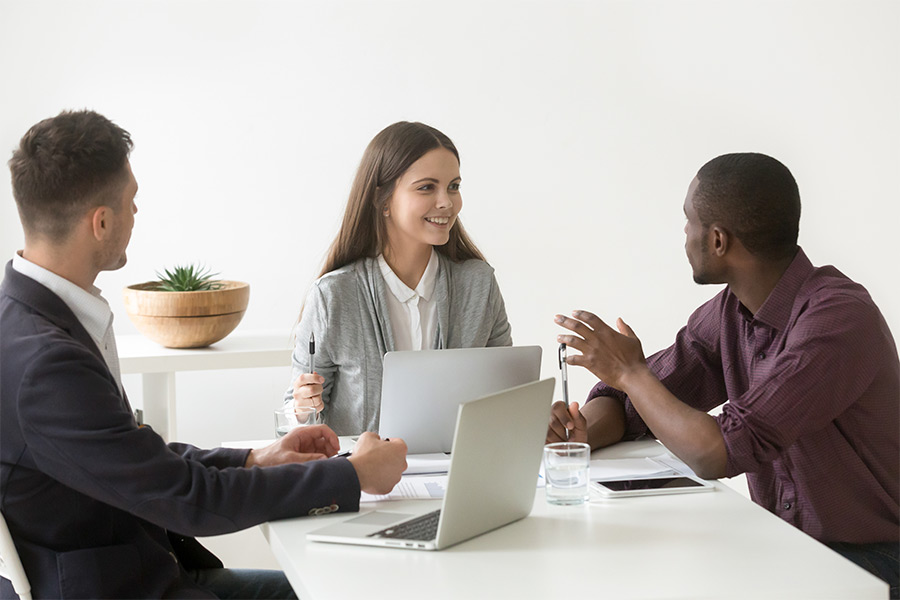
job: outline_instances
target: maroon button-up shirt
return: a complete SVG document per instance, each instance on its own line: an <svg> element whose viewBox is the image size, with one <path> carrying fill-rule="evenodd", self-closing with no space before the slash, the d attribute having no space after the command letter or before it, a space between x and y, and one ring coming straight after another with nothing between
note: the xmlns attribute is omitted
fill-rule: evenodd
<svg viewBox="0 0 900 600"><path fill-rule="evenodd" d="M746 472L752 500L819 540L858 543L897 541L900 536L900 362L890 329L866 290L830 266L815 268L801 249L757 314L751 314L727 288L694 312L672 346L648 358L649 367L678 399L704 412L725 403L717 420L727 446L727 477ZM651 434L625 395L599 382L588 397L615 396L625 400L627 437Z"/></svg>

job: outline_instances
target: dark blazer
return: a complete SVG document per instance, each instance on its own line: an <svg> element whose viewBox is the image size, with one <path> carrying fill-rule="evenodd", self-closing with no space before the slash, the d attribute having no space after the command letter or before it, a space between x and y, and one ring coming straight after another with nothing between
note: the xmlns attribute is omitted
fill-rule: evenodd
<svg viewBox="0 0 900 600"><path fill-rule="evenodd" d="M310 514L318 509L358 511L360 491L354 468L345 458L266 468L242 468L249 450L202 450L186 444L167 444L148 427L139 428L98 348L65 303L44 286L14 270L8 262L0 294L0 503L36 598L106 598L213 597L186 574L186 568L222 565L190 536L223 535L271 520ZM15 597L10 583L2 579L0 597Z"/></svg>

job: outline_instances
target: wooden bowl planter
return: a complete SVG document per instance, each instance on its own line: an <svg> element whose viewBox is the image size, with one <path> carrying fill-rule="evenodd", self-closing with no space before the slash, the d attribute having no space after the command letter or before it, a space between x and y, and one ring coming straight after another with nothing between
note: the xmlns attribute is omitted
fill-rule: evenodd
<svg viewBox="0 0 900 600"><path fill-rule="evenodd" d="M249 284L235 281L221 281L223 288L215 290L180 292L160 291L156 288L159 282L149 282L128 286L123 291L125 307L130 319L144 336L166 347L175 348L195 348L208 346L224 338L236 328L245 313L249 300Z"/></svg>

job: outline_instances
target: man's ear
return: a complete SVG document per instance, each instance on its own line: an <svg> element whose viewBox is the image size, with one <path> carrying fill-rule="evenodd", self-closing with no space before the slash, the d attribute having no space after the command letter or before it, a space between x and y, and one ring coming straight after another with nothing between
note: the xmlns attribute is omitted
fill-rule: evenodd
<svg viewBox="0 0 900 600"><path fill-rule="evenodd" d="M104 241L110 234L112 222L112 210L110 207L101 205L93 209L89 214L91 225L92 234L97 241Z"/></svg>
<svg viewBox="0 0 900 600"><path fill-rule="evenodd" d="M720 257L725 255L730 248L731 244L731 234L725 229L717 225L712 225L710 228L710 239L709 244L710 248L715 255Z"/></svg>

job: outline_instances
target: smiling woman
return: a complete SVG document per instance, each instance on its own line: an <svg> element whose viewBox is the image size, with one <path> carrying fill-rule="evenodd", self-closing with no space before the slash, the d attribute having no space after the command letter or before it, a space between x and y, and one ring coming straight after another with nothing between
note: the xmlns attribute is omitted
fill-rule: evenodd
<svg viewBox="0 0 900 600"><path fill-rule="evenodd" d="M384 251L386 261L404 284L412 289L417 285L430 258L434 246L442 246L448 243L451 230L462 207L460 190L459 162L455 154L442 147L429 151L415 162L396 182L394 192L385 204L383 211L388 235L388 243Z"/></svg>
<svg viewBox="0 0 900 600"><path fill-rule="evenodd" d="M422 123L398 122L381 131L368 145L353 184L341 228L331 247L323 271L308 294L297 329L291 385L285 394L285 404L317 407L324 421L341 436L378 429L383 357L387 351L512 345L510 330L502 297L492 270L465 231L458 217L462 204L459 154L449 137ZM316 371L312 373L306 341L316 335Z"/></svg>

